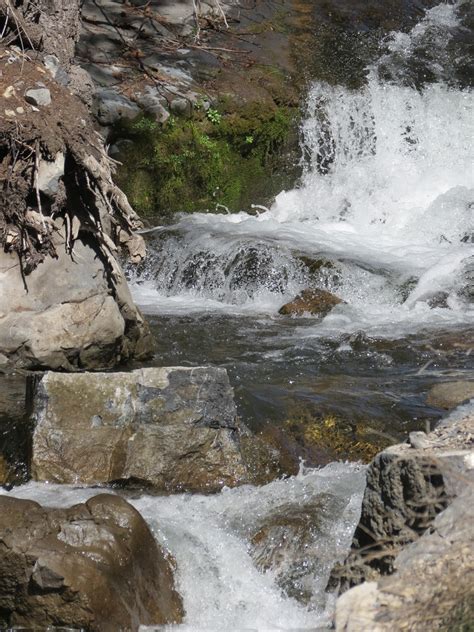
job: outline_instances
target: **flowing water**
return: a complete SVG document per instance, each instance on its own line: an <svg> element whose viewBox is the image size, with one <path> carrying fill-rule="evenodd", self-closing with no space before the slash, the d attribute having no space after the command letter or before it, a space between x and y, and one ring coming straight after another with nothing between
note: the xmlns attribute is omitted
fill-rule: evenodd
<svg viewBox="0 0 474 632"><path fill-rule="evenodd" d="M305 174L296 189L282 192L268 211L260 208L234 214L202 213L182 216L176 224L149 233L150 262L132 277L134 297L148 315L156 333L159 363L224 364L230 373L245 421L256 428L268 421L291 418L295 409L308 408L312 416L322 412L340 415L354 423L365 422L394 439L440 413L425 404L425 395L431 384L471 372L474 364L469 342L474 340L474 222L472 141L474 128L474 95L468 84L469 42L472 35L472 4L464 0L441 4L431 9L409 33L394 32L382 43L380 57L367 68L365 84L358 90L316 81L310 89L302 135ZM324 318L287 318L278 315L279 308L306 287L327 288L345 301Z"/></svg>
<svg viewBox="0 0 474 632"><path fill-rule="evenodd" d="M327 414L370 425L373 435L390 442L441 412L426 405L425 392L437 381L472 375L474 318L474 225L472 143L474 114L467 62L471 3L461 0L432 8L409 33L392 33L381 46L380 58L367 68L366 82L358 90L316 81L309 91L302 140L304 175L295 190L282 192L268 210L260 208L234 214L194 214L180 217L176 224L149 233L150 261L131 278L134 296L149 317L157 339L156 365L217 364L228 368L243 418L256 429L309 413L312 419ZM130 497L131 502L141 511L161 543L177 560L177 586L184 599L186 622L179 630L314 630L326 625L332 607L323 592L333 561L343 558L358 518L364 482L364 466L339 462L319 469L301 466L299 474L258 488L248 486L211 496L189 495ZM306 287L323 287L345 300L324 318L278 316L279 308ZM73 504L94 495L97 490L28 483L13 492L49 505ZM5 398L12 404L23 395L15 380L7 385Z"/></svg>
<svg viewBox="0 0 474 632"><path fill-rule="evenodd" d="M223 631L315 630L327 622L331 606L321 597L334 561L342 559L348 548L359 513L364 480L364 466L335 463L320 470L301 470L297 476L261 487L244 487L236 489L224 489L220 494L208 496L186 494L163 497L144 496L129 500L147 520L159 542L175 557L177 564L176 580L178 589L184 600L187 624L183 626L166 626L160 629L193 632L204 630ZM308 526L295 546L292 541L299 533L289 532L278 548L278 566L263 573L258 570L251 555L253 536L282 515L289 519L303 513L310 518ZM96 489L30 483L15 490L15 496L34 499L46 506L60 506L83 502L98 493ZM278 586L279 579L301 591L300 583L305 582L306 592L311 595L310 604L303 605L293 598L286 596ZM295 569L293 561L297 555L306 562Z"/></svg>

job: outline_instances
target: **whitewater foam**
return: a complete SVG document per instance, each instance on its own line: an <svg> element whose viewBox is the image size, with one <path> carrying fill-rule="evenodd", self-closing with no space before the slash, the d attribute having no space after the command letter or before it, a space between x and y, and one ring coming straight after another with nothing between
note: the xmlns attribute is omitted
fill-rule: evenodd
<svg viewBox="0 0 474 632"><path fill-rule="evenodd" d="M308 632L328 622L333 604L323 593L334 561L343 558L349 546L353 531L359 517L365 478L365 467L355 464L333 463L321 469L301 469L299 475L260 487L225 488L221 493L213 495L184 494L161 497L144 495L130 501L146 519L159 543L174 556L177 564L176 576L177 588L183 598L186 615L184 626L165 626L158 629L179 632L204 630L255 630L259 632L280 630L288 632L299 628ZM313 604L310 608L287 596L277 584L276 570L259 571L250 555L250 541L253 534L275 515L304 510L314 513L314 531L305 546L312 548L307 557L317 561L316 567L302 565L300 575L307 574L306 581L313 595ZM68 506L84 501L101 491L95 489L33 483L15 489L14 496L34 500L46 506Z"/></svg>

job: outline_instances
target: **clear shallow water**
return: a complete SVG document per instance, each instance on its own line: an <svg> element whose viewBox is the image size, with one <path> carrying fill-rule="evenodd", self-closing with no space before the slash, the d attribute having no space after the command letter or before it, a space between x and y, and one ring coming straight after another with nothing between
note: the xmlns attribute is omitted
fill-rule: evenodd
<svg viewBox="0 0 474 632"><path fill-rule="evenodd" d="M426 419L435 420L443 412L426 405L426 393L438 382L472 377L474 366L474 328L450 331L449 335L430 330L397 340L370 337L363 332L342 335L329 339L311 335L315 320L261 316L232 316L212 313L197 315L172 315L150 316L150 322L157 344L155 362L165 365L186 365L215 364L226 368L233 386L239 411L245 422L255 430L261 430L267 423L278 424L305 414L318 418L333 414L356 425L370 426L384 441L393 442L402 439L409 430L424 429Z"/></svg>
<svg viewBox="0 0 474 632"><path fill-rule="evenodd" d="M273 482L260 488L248 486L235 489L225 489L219 494L207 496L185 494L162 497L144 496L129 499L148 522L159 543L175 557L177 564L176 581L178 590L183 596L186 613L186 626L166 626L160 629L196 632L201 629L221 631L254 630L313 630L327 622L331 612L331 601L327 601L323 593L333 562L345 556L359 515L366 468L353 464L334 463L320 470L301 470L298 476ZM268 549L277 552L279 564L265 572L259 571L251 555L253 536L266 526L287 519L289 523L303 512L311 518L311 524L299 546L271 541ZM46 506L68 506L86 500L101 490L30 483L15 489L15 497L32 499ZM278 583L288 577L287 587L296 576L298 586L303 584L310 598L309 604L303 604L285 595ZM298 556L307 560L295 569L294 560Z"/></svg>

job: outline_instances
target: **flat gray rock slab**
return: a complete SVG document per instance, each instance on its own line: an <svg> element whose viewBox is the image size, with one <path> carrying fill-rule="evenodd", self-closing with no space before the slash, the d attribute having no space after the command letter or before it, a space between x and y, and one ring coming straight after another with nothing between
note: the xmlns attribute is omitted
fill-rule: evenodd
<svg viewBox="0 0 474 632"><path fill-rule="evenodd" d="M137 482L161 491L216 491L225 486L234 486L248 481L247 470L240 451L240 432L232 390L225 369L211 367L146 368L128 372L71 374L46 372L35 386L33 400L34 431L32 465L35 480L62 483L98 484L119 481Z"/></svg>

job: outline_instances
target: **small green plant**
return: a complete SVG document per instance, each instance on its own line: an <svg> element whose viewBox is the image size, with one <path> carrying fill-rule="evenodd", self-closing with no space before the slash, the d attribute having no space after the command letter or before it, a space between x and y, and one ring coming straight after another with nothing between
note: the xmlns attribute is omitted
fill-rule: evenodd
<svg viewBox="0 0 474 632"><path fill-rule="evenodd" d="M160 214L166 217L176 211L203 210L219 204L233 210L247 207L257 197L272 195L274 186L280 190L282 183L280 176L273 180L274 169L279 155L277 149L287 141L292 125L292 111L284 106L262 111L260 102L236 109L234 102L226 103L224 99L219 106L206 109L209 104L202 99L195 104L196 114L191 121L171 115L163 125L144 118L137 121L123 121L115 132L117 138L131 138L132 143L127 144L120 159L122 163L117 172L117 179L138 212L144 215Z"/></svg>
<svg viewBox="0 0 474 632"><path fill-rule="evenodd" d="M215 125L219 125L221 123L222 119L222 115L214 108L209 108L206 113L206 116L209 121Z"/></svg>
<svg viewBox="0 0 474 632"><path fill-rule="evenodd" d="M208 135L204 134L198 134L200 133L196 134L196 139L199 144L206 149L211 150L217 149L216 148L216 142L210 139Z"/></svg>
<svg viewBox="0 0 474 632"><path fill-rule="evenodd" d="M136 132L153 132L157 130L159 126L153 119L144 116L136 120L132 124L132 130Z"/></svg>

